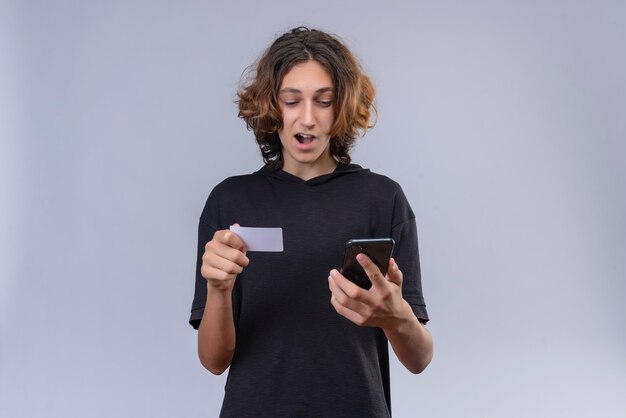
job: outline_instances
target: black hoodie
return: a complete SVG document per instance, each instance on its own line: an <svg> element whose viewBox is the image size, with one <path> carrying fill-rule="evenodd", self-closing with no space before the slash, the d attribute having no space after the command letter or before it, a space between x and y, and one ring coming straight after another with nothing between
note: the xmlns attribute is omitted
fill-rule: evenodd
<svg viewBox="0 0 626 418"><path fill-rule="evenodd" d="M403 295L423 323L428 320L421 287L416 228L414 215L400 187L396 182L354 164L337 166L334 172L305 181L282 170L273 170L266 167L252 174L228 178L213 189L200 218L195 292L190 321L195 328L199 326L206 301L206 282L200 274L201 258L206 244L217 230L224 229L235 223L250 227L282 227L284 252L247 252L250 263L237 278L233 291L233 308L237 338L235 354L231 364L221 416L243 417L248 416L388 416L390 412L388 347L383 331L377 328L359 327L336 313L331 303L327 277L331 269L340 267L346 242L351 239L392 237L396 243L393 256L403 273Z"/></svg>

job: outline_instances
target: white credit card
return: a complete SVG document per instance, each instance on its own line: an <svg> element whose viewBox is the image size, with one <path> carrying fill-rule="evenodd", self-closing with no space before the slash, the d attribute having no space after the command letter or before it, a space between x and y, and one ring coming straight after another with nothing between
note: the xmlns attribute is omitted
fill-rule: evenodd
<svg viewBox="0 0 626 418"><path fill-rule="evenodd" d="M245 243L247 251L281 252L283 251L283 241L282 228L266 228L252 227L230 226L230 230L237 234Z"/></svg>

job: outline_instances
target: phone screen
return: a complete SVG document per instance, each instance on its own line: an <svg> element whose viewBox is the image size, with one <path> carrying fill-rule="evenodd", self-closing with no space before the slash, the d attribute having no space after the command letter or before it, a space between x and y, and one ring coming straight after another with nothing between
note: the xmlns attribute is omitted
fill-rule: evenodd
<svg viewBox="0 0 626 418"><path fill-rule="evenodd" d="M378 267L383 275L386 275L388 266L392 253L394 245L394 240L390 238L381 238L379 239L355 239L351 240L346 243L344 259L341 272L344 276L362 288L369 289L372 285L370 280L361 266L355 258L360 253L367 255Z"/></svg>

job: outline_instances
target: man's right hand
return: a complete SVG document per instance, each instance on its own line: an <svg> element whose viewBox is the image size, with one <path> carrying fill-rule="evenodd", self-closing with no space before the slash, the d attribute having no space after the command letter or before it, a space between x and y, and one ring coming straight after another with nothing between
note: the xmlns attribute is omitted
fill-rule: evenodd
<svg viewBox="0 0 626 418"><path fill-rule="evenodd" d="M236 278L248 264L249 260L246 254L246 250L245 245L238 235L229 230L219 230L215 232L212 240L205 245L205 251L202 257L201 275L207 280L207 284L217 290L228 291L232 289Z"/></svg>

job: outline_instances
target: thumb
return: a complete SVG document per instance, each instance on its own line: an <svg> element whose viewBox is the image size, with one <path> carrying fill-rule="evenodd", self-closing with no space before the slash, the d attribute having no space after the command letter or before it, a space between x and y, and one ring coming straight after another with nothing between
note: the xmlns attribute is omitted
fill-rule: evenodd
<svg viewBox="0 0 626 418"><path fill-rule="evenodd" d="M398 266L393 258L391 258L389 262L387 274L388 281L389 281L401 287L402 285L403 279L403 275Z"/></svg>
<svg viewBox="0 0 626 418"><path fill-rule="evenodd" d="M236 248L245 254L246 254L247 249L243 241L238 235L239 240L241 240L241 245L237 247ZM241 226L237 223L234 223L230 226L233 227L239 227Z"/></svg>

